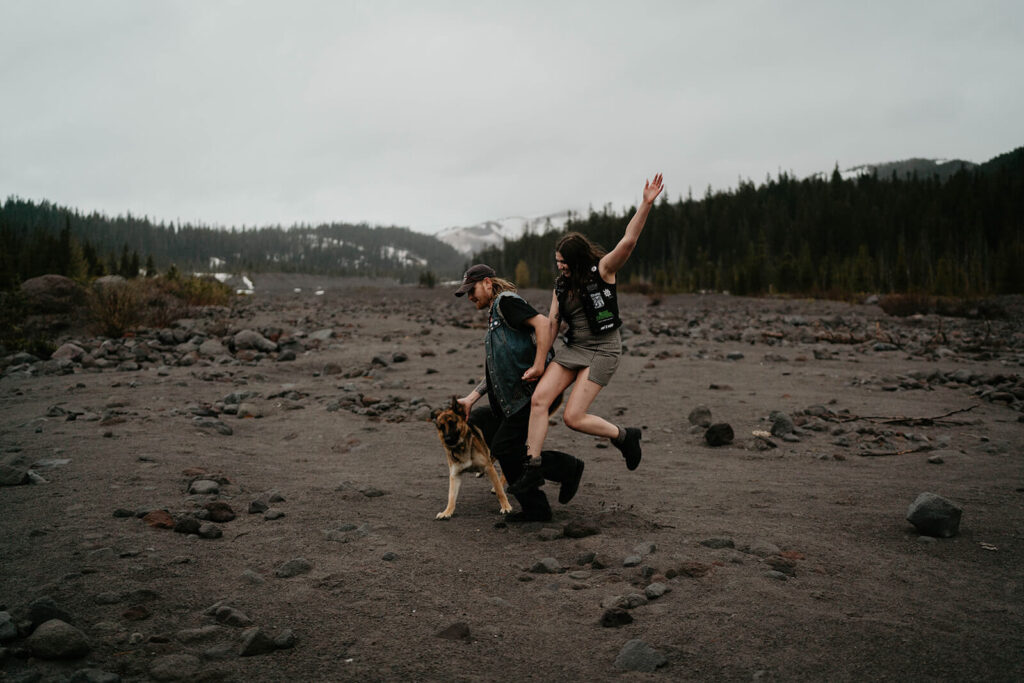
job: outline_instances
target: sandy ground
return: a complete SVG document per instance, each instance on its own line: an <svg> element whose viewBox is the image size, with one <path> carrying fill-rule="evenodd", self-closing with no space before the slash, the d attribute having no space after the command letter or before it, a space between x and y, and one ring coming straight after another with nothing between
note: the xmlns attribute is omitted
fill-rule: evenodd
<svg viewBox="0 0 1024 683"><path fill-rule="evenodd" d="M644 462L634 473L600 440L570 431L556 417L546 445L576 454L588 463L578 497L556 508L552 522L503 526L486 479L465 478L454 518L434 521L446 501L447 473L435 429L422 413L468 391L482 373L484 316L446 290L281 277L266 279L229 319L185 322L224 336L239 330L335 331L318 349L307 343L294 361L276 362L274 353L243 362L224 356L184 366L151 361L136 371L75 369L74 374L0 378L0 443L5 461L31 465L48 483L0 488L0 607L22 631L1 646L0 680L63 681L84 668L116 673L124 680L304 681L309 680L1020 680L1024 672L1024 476L1021 414L1014 406L982 399L976 385L909 378L957 371L1020 376L1024 354L1012 323L967 351L952 347L943 355L906 350L953 329L980 335L984 322L890 319L877 306L673 295L655 306L638 294L623 297L627 354L593 412L643 429ZM48 661L32 655L29 604L47 596L89 640L89 654L69 661ZM131 513L165 509L179 520L212 499L227 502L237 515L215 540L153 527ZM958 536L924 539L905 519L908 507L922 491L942 495L964 508ZM771 438L776 447L760 451L753 430L770 430L772 410L805 421L804 409L818 405L830 411L791 442ZM262 417L218 416L233 434L196 426L194 407L222 408L225 397L242 390ZM736 431L735 443L712 449L686 418L700 404ZM257 627L268 639L293 634L293 646L243 658L238 652ZM667 589L626 611L633 622L615 627L601 625L609 606L640 600L652 583ZM644 642L653 672L632 671L619 653ZM189 495L196 478L220 479L219 494ZM302 557L310 569L289 579L276 576L282 564ZM966 409L930 424L884 424L884 418L939 416ZM822 334L871 335L860 343L829 343ZM581 539L562 534L573 521L598 532ZM394 407L375 416L360 407L376 398ZM247 513L259 498L284 517ZM543 311L551 295L529 289L523 294ZM878 339L897 340L900 350L874 351ZM544 558L554 574L535 571Z"/></svg>

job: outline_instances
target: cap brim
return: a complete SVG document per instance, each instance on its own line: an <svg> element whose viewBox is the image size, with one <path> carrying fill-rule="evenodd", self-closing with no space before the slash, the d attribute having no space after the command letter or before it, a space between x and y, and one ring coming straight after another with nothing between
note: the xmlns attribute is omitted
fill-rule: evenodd
<svg viewBox="0 0 1024 683"><path fill-rule="evenodd" d="M463 296L473 289L475 282L472 282L463 284L460 288L455 291L454 295L457 297Z"/></svg>

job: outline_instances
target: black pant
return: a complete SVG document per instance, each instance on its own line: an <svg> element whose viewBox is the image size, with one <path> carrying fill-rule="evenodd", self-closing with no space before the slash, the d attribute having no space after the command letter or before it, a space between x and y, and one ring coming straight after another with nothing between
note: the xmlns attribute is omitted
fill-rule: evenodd
<svg viewBox="0 0 1024 683"><path fill-rule="evenodd" d="M500 412L492 411L491 406L485 403L474 408L471 412L469 422L480 429L493 455L498 461L509 484L514 483L523 473L527 451L526 444L530 411L530 404L507 418ZM545 512L550 513L550 505L544 492L538 488L515 496L524 513Z"/></svg>

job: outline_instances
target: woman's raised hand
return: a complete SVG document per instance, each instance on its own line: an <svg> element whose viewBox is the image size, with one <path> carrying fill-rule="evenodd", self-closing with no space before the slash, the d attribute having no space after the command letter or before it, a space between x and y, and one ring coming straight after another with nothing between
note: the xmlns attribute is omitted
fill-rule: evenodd
<svg viewBox="0 0 1024 683"><path fill-rule="evenodd" d="M663 178L661 173L657 173L651 181L645 181L645 186L643 192L643 201L651 205L663 189Z"/></svg>

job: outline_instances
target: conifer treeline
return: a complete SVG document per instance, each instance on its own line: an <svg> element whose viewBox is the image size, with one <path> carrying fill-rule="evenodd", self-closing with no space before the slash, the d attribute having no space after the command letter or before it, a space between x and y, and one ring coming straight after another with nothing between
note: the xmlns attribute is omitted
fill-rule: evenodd
<svg viewBox="0 0 1024 683"><path fill-rule="evenodd" d="M664 199L653 207L636 250L619 276L619 282L648 282L660 289L679 291L724 290L738 294L789 293L840 296L856 292L916 292L941 295L970 296L1024 292L1024 146L970 170L961 170L943 181L938 177L882 178L870 175L844 181L837 169L830 177L798 180L785 173L758 186L746 181L733 191L707 194L701 199L687 198L674 203ZM532 234L480 253L478 259L495 267L499 273L530 273L533 286L549 287L553 283L553 248L561 233ZM617 243L635 209L619 214L604 210L570 222L567 230L576 230L609 249Z"/></svg>
<svg viewBox="0 0 1024 683"><path fill-rule="evenodd" d="M129 215L112 218L96 213L87 215L46 202L37 203L13 197L0 206L0 288L11 288L27 278L51 272L81 279L106 274L139 273L139 254L148 255L146 266L165 269L173 265L185 271L210 271L212 256L227 263L220 268L232 272L270 271L393 277L414 282L426 267L451 276L461 271L465 259L452 248L434 237L395 227L374 228L366 225L337 224L283 228L279 226L236 230L219 229L201 225L153 223L149 219ZM125 256L136 264L134 271L122 267Z"/></svg>

